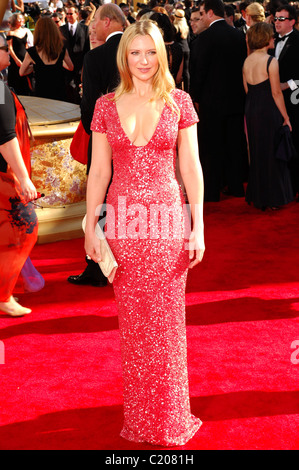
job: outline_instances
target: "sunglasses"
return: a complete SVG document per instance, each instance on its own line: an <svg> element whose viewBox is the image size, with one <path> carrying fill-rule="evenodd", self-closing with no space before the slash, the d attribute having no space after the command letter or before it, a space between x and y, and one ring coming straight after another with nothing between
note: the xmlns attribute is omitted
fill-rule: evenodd
<svg viewBox="0 0 299 470"><path fill-rule="evenodd" d="M274 19L275 23L277 21L282 22L286 20L288 20L291 18L283 17L275 17Z"/></svg>
<svg viewBox="0 0 299 470"><path fill-rule="evenodd" d="M7 45L3 46L0 46L0 50L5 50L3 51L8 52L9 49Z"/></svg>

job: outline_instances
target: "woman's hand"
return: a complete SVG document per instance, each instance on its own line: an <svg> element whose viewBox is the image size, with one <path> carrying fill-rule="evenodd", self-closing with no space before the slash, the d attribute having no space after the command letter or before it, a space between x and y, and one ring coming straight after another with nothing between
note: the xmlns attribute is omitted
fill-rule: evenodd
<svg viewBox="0 0 299 470"><path fill-rule="evenodd" d="M285 83L280 83L281 90L284 91L289 88L289 86L287 82L283 82Z"/></svg>
<svg viewBox="0 0 299 470"><path fill-rule="evenodd" d="M203 231L199 233L197 232L192 231L189 238L189 257L190 261L189 268L191 269L202 261L205 250L204 238Z"/></svg>
<svg viewBox="0 0 299 470"><path fill-rule="evenodd" d="M95 232L90 234L86 231L85 238L85 250L87 257L91 258L93 261L97 263L102 260L101 253L100 244L100 240L96 237Z"/></svg>
<svg viewBox="0 0 299 470"><path fill-rule="evenodd" d="M29 177L28 178L20 179L19 181L21 186L22 192L23 197L26 203L27 203L35 199L37 199L37 192L35 187Z"/></svg>

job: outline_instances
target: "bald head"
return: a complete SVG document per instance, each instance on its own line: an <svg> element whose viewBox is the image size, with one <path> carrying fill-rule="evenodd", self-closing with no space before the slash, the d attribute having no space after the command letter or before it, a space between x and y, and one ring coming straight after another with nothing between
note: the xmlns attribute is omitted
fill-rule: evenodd
<svg viewBox="0 0 299 470"><path fill-rule="evenodd" d="M126 25L126 20L125 16L119 6L115 4L110 3L100 6L96 12L94 19L94 26L96 34L98 41L102 41L105 42L107 37L112 33L119 31L123 31Z"/></svg>
<svg viewBox="0 0 299 470"><path fill-rule="evenodd" d="M114 22L118 23L124 28L126 25L126 19L124 14L121 9L118 5L112 3L108 3L103 5L99 7L96 13L102 21L105 18L107 18Z"/></svg>

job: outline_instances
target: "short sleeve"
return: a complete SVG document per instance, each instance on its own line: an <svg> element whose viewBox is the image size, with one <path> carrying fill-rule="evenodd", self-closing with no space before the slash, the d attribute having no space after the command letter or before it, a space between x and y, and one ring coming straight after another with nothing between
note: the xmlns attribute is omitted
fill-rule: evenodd
<svg viewBox="0 0 299 470"><path fill-rule="evenodd" d="M106 134L107 132L107 128L105 116L107 116L106 109L107 102L107 98L105 96L101 96L96 102L96 103L90 128L91 130L92 131Z"/></svg>
<svg viewBox="0 0 299 470"><path fill-rule="evenodd" d="M176 98L176 101L179 107L180 111L180 117L179 121L178 126L179 129L183 129L191 126L199 122L199 119L191 99L190 95L185 92L178 90L180 93L179 92L179 97L178 101Z"/></svg>

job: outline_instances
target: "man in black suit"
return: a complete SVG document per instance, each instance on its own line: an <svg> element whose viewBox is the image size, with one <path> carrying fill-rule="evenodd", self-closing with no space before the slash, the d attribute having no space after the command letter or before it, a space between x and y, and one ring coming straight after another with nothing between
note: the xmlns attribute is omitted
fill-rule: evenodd
<svg viewBox="0 0 299 470"><path fill-rule="evenodd" d="M103 45L97 47L87 53L84 59L83 72L83 94L81 104L81 120L86 133L91 134L90 127L96 102L99 97L115 89L119 81L119 76L116 61L116 56L119 43L124 29L126 25L126 19L122 11L117 5L110 3L99 7L95 15L95 26L98 41L105 41ZM98 265L92 260L86 259L87 266L84 272L78 275L68 277L68 281L74 284L83 285L105 286L107 282ZM87 174L88 174L91 162L91 155L92 151L90 138L89 144L88 155Z"/></svg>
<svg viewBox="0 0 299 470"><path fill-rule="evenodd" d="M275 57L278 59L279 65L281 88L283 92L285 103L292 127L292 136L295 148L297 152L297 157L290 162L290 168L295 195L299 192L299 104L299 32L294 27L296 20L296 9L290 5L283 5L276 10L274 21L276 33L275 46Z"/></svg>
<svg viewBox="0 0 299 470"><path fill-rule="evenodd" d="M238 19L234 22L234 26L238 29L243 33L246 34L248 27L246 23L245 16L247 6L251 3L252 0L248 0L241 2L239 5L239 12L241 15L239 19Z"/></svg>
<svg viewBox="0 0 299 470"><path fill-rule="evenodd" d="M232 195L238 197L244 196L244 189L243 184L246 177L246 169L248 164L247 149L244 127L244 109L245 95L242 77L242 66L247 54L245 39L241 32L229 26L224 19L224 3L220 0L206 0L200 4L200 15L207 28L192 43L190 72L191 76L191 95L199 114L200 121L198 125L199 143L199 152L205 180L205 201L219 201L221 190L225 189Z"/></svg>
<svg viewBox="0 0 299 470"><path fill-rule="evenodd" d="M64 38L66 48L74 65L74 69L72 72L68 71L65 71L67 92L67 100L77 104L80 104L80 90L82 67L85 54L89 51L90 47L88 29L86 25L78 22L78 9L76 5L67 7L66 11L67 23L59 28Z"/></svg>

